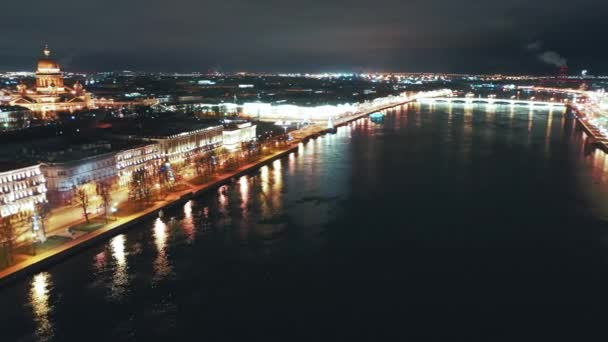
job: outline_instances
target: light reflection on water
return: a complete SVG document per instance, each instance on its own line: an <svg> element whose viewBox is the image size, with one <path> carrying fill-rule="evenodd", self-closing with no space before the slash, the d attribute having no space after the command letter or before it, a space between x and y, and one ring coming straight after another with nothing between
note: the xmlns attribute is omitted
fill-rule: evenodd
<svg viewBox="0 0 608 342"><path fill-rule="evenodd" d="M195 241L196 235L196 229L193 216L192 210L192 205L193 201L191 200L184 205L184 218L182 222L181 226L186 236L186 239L189 244Z"/></svg>
<svg viewBox="0 0 608 342"><path fill-rule="evenodd" d="M246 219L248 215L249 197L249 180L247 175L245 175L239 178L239 191L241 199L241 204L240 206L243 218Z"/></svg>
<svg viewBox="0 0 608 342"><path fill-rule="evenodd" d="M273 167L272 193L272 198L273 210L276 212L281 209L281 204L283 184L282 177L283 177L282 170L282 165L281 160L275 160L272 165Z"/></svg>
<svg viewBox="0 0 608 342"><path fill-rule="evenodd" d="M157 282L166 278L172 271L172 267L168 259L167 250L168 226L161 220L162 219L158 217L154 223L153 232L154 238L154 242L156 246L157 251L157 255L153 263L154 272L154 276L153 281Z"/></svg>
<svg viewBox="0 0 608 342"><path fill-rule="evenodd" d="M124 295L129 284L129 276L126 253L125 251L126 239L124 233L113 238L110 242L112 250L112 256L115 261L114 273L112 279L111 296L115 298L120 298Z"/></svg>
<svg viewBox="0 0 608 342"><path fill-rule="evenodd" d="M270 214L269 199L270 201L270 187L269 168L266 164L260 168L260 182L261 190L259 198L260 201L261 213L263 217L268 217Z"/></svg>
<svg viewBox="0 0 608 342"><path fill-rule="evenodd" d="M35 332L38 340L41 341L51 341L54 335L53 325L50 318L51 310L51 305L49 299L49 288L52 287L50 273L45 272L35 275L31 281L30 298L30 302L32 306L36 328Z"/></svg>
<svg viewBox="0 0 608 342"><path fill-rule="evenodd" d="M228 201L229 201L228 197L226 193L228 189L228 185L224 185L218 188L218 194L219 210L222 215L227 216L229 211L228 205L229 205Z"/></svg>

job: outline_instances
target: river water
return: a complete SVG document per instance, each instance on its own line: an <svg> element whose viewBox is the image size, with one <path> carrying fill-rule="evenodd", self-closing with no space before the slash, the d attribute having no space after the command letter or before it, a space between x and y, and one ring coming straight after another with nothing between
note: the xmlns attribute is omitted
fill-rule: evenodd
<svg viewBox="0 0 608 342"><path fill-rule="evenodd" d="M496 341L569 339L587 342L608 335L607 280L608 159L603 153L584 150L583 136L568 113L519 107L412 104L387 111L383 124L362 119L339 129L337 134L321 137L304 144L294 153L165 214L164 219L151 220L40 273L0 290L1 341L79 341L252 340L257 341L374 340L471 340Z"/></svg>

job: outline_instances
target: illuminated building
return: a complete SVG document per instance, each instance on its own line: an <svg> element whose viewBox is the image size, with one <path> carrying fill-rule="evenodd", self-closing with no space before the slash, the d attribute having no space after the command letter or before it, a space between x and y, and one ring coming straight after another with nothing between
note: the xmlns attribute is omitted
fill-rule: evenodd
<svg viewBox="0 0 608 342"><path fill-rule="evenodd" d="M131 178L132 173L144 169L154 169L158 166L160 158L160 144L148 144L143 146L117 152L115 157L117 173L119 178L118 181L120 186L127 185Z"/></svg>
<svg viewBox="0 0 608 342"><path fill-rule="evenodd" d="M237 124L232 125L228 125L224 128L223 133L223 145L227 150L232 151L239 150L243 144L251 141L256 140L256 126L249 122Z"/></svg>
<svg viewBox="0 0 608 342"><path fill-rule="evenodd" d="M71 87L64 85L64 78L59 65L55 60L51 58L51 52L46 46L43 51L43 55L38 61L36 75L36 83L34 87L28 87L25 83L20 83L15 91L11 93L11 97L10 104L25 107L33 111L39 112L54 111L71 111L88 107L92 104L91 94L86 92L82 84L78 81Z"/></svg>
<svg viewBox="0 0 608 342"><path fill-rule="evenodd" d="M25 126L27 120L31 118L31 112L26 108L18 106L6 106L0 105L0 128L5 129L11 129L20 128Z"/></svg>
<svg viewBox="0 0 608 342"><path fill-rule="evenodd" d="M199 153L207 152L222 146L223 130L223 126L212 126L210 127L163 136L157 137L154 139L159 143L160 149L163 159L170 161L172 163L179 163Z"/></svg>
<svg viewBox="0 0 608 342"><path fill-rule="evenodd" d="M116 165L116 152L110 143L104 142L96 142L96 143L76 145L50 151L43 154L39 159L44 160L41 164L41 169L47 181L48 193L48 199L54 205L58 205L70 203L73 197L75 187L86 184L102 181L112 182L117 174Z"/></svg>
<svg viewBox="0 0 608 342"><path fill-rule="evenodd" d="M44 177L39 166L39 165L24 167L0 172L0 215L3 217L25 213L30 213L34 211L36 204L46 202L46 194L47 190Z"/></svg>
<svg viewBox="0 0 608 342"><path fill-rule="evenodd" d="M178 119L180 120L165 119L150 119L138 125L129 124L120 126L116 125L113 128L113 134L124 139L132 139L136 138L159 144L158 145L160 157L163 161L168 161L172 164L180 164L199 153L203 153L221 147L223 135L222 136L223 126L198 120Z"/></svg>

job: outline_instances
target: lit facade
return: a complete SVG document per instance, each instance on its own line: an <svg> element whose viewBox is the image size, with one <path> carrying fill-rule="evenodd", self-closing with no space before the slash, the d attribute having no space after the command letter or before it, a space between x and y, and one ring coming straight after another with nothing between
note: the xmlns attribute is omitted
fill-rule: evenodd
<svg viewBox="0 0 608 342"><path fill-rule="evenodd" d="M255 140L256 140L256 126L250 122L245 123L241 123L229 128L225 128L223 132L223 146L229 151L235 151L240 149L243 143L249 142Z"/></svg>
<svg viewBox="0 0 608 342"><path fill-rule="evenodd" d="M103 154L66 162L50 163L41 163L41 169L47 182L49 201L55 205L70 203L73 197L75 187L89 183L104 181L113 181L117 174L115 153L112 152Z"/></svg>
<svg viewBox="0 0 608 342"><path fill-rule="evenodd" d="M36 73L36 83L34 87L29 87L22 83L18 85L16 90L10 94L11 99L9 104L21 106L37 112L58 111L71 111L81 109L88 107L92 104L92 98L90 93L86 92L82 84L78 81L71 87L64 85L64 78L59 65L55 60L51 58L51 52L46 46L43 51L43 55L38 61Z"/></svg>
<svg viewBox="0 0 608 342"><path fill-rule="evenodd" d="M0 216L5 217L24 213L33 212L36 204L46 202L47 198L46 196L47 190L44 177L39 166L39 165L16 169L0 173Z"/></svg>
<svg viewBox="0 0 608 342"><path fill-rule="evenodd" d="M163 137L153 138L158 142L162 158L172 163L180 163L197 154L213 150L222 146L223 136L223 126L214 126L212 127L200 129Z"/></svg>
<svg viewBox="0 0 608 342"><path fill-rule="evenodd" d="M157 167L161 156L159 144L150 144L147 145L127 150L120 151L116 153L115 160L119 185L122 186L127 185L131 178L132 173L147 168L153 168Z"/></svg>

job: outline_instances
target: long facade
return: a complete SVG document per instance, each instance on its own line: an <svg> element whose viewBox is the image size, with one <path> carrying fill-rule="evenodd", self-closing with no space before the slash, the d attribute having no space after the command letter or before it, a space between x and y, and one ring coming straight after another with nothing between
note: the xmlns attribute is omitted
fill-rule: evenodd
<svg viewBox="0 0 608 342"><path fill-rule="evenodd" d="M171 163L181 163L198 153L206 152L222 146L223 142L223 126L214 126L212 127L186 132L164 137L155 138L159 145L162 159Z"/></svg>
<svg viewBox="0 0 608 342"><path fill-rule="evenodd" d="M245 125L224 132L224 128L220 125L181 133L169 136L153 138L150 143L127 149L106 152L72 160L45 162L23 169L17 169L0 173L0 204L3 216L10 215L32 208L35 203L48 200L54 207L72 203L75 189L81 185L99 182L109 182L122 187L127 185L133 172L143 169L156 170L164 163L179 164L198 154L203 153L222 147L226 138L230 148L239 146L244 142L255 139L255 126Z"/></svg>
<svg viewBox="0 0 608 342"><path fill-rule="evenodd" d="M72 199L75 188L84 184L101 181L112 181L117 174L115 157L115 153L110 152L104 154L67 162L59 163L42 163L41 168L48 185L49 195L48 193L49 201L54 205L60 205L70 203Z"/></svg>

